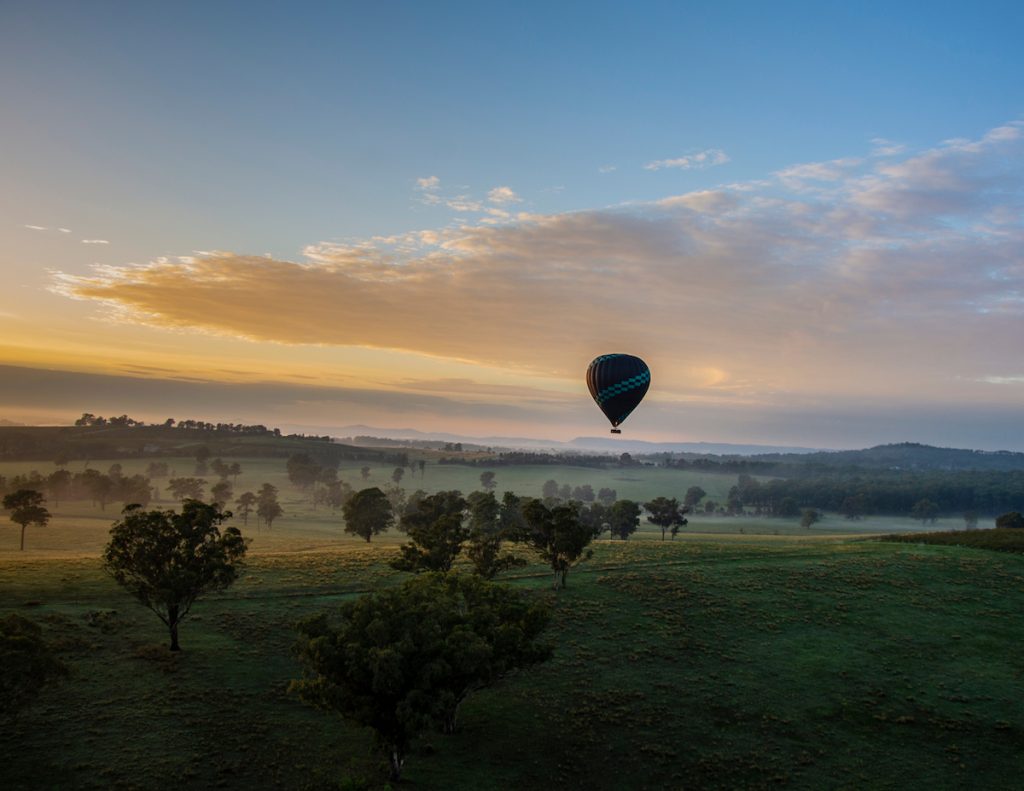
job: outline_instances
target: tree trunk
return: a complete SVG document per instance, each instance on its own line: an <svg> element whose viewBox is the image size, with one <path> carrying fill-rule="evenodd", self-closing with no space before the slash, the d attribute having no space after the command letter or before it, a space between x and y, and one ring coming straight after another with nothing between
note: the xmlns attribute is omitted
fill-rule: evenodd
<svg viewBox="0 0 1024 791"><path fill-rule="evenodd" d="M21 524L21 537L20 550L23 551L24 549L24 543L26 524Z"/></svg>
<svg viewBox="0 0 1024 791"><path fill-rule="evenodd" d="M396 782L400 779L405 757L401 754L397 748L392 748L389 752L389 756L390 774L389 779Z"/></svg>
<svg viewBox="0 0 1024 791"><path fill-rule="evenodd" d="M177 606L172 606L168 608L168 624L170 635L170 651L175 652L180 651L178 639L178 623L179 625L178 614L179 611Z"/></svg>

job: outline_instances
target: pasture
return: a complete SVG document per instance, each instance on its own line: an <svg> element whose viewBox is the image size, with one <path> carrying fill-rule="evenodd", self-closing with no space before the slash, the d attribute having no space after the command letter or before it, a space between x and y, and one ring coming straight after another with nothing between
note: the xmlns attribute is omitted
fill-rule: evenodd
<svg viewBox="0 0 1024 791"><path fill-rule="evenodd" d="M554 604L554 660L476 695L464 707L461 731L451 736L429 735L418 742L401 785L422 788L743 788L1018 787L1024 768L1024 716L1019 703L1024 674L1024 556L965 549L830 539L737 536L708 540L597 542L594 558L570 573L568 590L551 593L546 569L532 564L507 581ZM96 557L55 558L43 553L5 553L0 560L0 612L17 612L40 622L74 674L45 690L36 704L0 733L0 786L7 788L378 788L384 786L370 733L298 702L285 689L300 670L289 652L298 618L402 577L385 565L395 547L355 543L312 551L255 554L241 582L224 594L201 601L182 628L182 654L168 654L162 624L101 574Z"/></svg>
<svg viewBox="0 0 1024 791"><path fill-rule="evenodd" d="M551 593L548 570L535 562L503 580L554 604L554 660L475 695L464 706L460 733L419 739L400 786L425 788L864 788L868 787L1015 788L1024 768L1024 716L1018 703L1024 679L1024 556L953 547L874 542L870 534L930 529L894 517L850 521L831 514L807 531L792 520L695 515L676 541L660 541L660 530L645 523L629 542L596 541L594 558L571 571L567 591ZM228 592L202 600L181 627L182 653L169 654L163 625L102 573L98 556L121 506L63 502L47 528L29 528L26 553L17 552L17 526L0 526L0 614L15 612L37 621L73 671L0 733L0 788L382 788L384 775L369 732L301 704L286 688L301 671L290 652L298 619L405 577L388 566L404 536L394 530L367 543L343 533L340 513L319 507L287 480L284 459L244 459L234 495L268 481L278 487L285 514L270 529L242 528L253 541L245 574ZM544 481L615 488L621 498L682 497L695 484L721 501L736 477L643 467L601 470L563 466L496 468L498 489L539 496ZM405 469L405 491L477 490L482 469L428 464L424 477ZM373 466L365 484L355 463L338 471L352 487L389 484L394 466ZM53 471L38 462L0 463L0 475ZM194 462L177 458L171 475L193 475ZM145 471L147 460L119 460L127 474ZM150 507L172 507L166 493ZM112 462L93 461L91 466L105 472Z"/></svg>
<svg viewBox="0 0 1024 791"><path fill-rule="evenodd" d="M498 497L506 491L539 498L544 482L550 479L573 487L590 483L596 493L602 486L615 489L619 497L644 502L659 496L682 498L689 486L702 486L712 500L723 502L738 476L649 467L597 469L567 465L540 465L516 467L495 467ZM291 485L282 458L239 458L243 470L234 486L234 497L247 490L256 492L265 481L277 487L284 514L269 530L257 530L253 514L244 532L253 538L252 552L277 551L302 551L362 543L344 533L341 514L323 506L314 509L310 495ZM711 516L699 513L689 515L690 523L682 532L691 535L789 535L807 537L946 529L962 526L962 519L947 519L927 528L906 518L870 517L853 521L831 514L808 530L800 528L798 519ZM86 501L76 500L46 505L54 516L47 528L30 527L26 535L26 549L50 553L99 554L107 540L110 525L118 516L121 504L109 503L104 510ZM428 463L423 476L406 468L400 485L408 494L419 488L431 493L452 488L467 493L479 489L481 468ZM194 476L194 460L169 457L91 461L89 467L105 473L114 462L121 464L125 475L144 474L150 461L167 461L171 477ZM346 462L338 469L339 477L355 489L391 485L394 465L370 465L370 477L364 481L359 471L364 463ZM44 462L0 462L0 476L11 477L35 470L46 476L57 468ZM19 529L0 513L0 552L17 551ZM169 508L176 505L166 490L168 478L157 478L152 481L161 491L161 499L150 502L151 508ZM644 521L634 539L660 538L660 531ZM400 543L402 535L393 531L374 540ZM73 473L83 471L86 463L73 460L66 468ZM207 493L217 477L211 473L205 476Z"/></svg>

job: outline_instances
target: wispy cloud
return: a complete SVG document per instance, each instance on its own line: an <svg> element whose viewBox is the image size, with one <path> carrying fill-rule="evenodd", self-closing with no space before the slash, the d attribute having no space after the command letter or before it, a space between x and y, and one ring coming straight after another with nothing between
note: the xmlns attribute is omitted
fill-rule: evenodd
<svg viewBox="0 0 1024 791"><path fill-rule="evenodd" d="M107 245L111 243L108 240L100 239L84 239L80 241L83 244L94 244Z"/></svg>
<svg viewBox="0 0 1024 791"><path fill-rule="evenodd" d="M23 226L27 229L39 231L44 231L48 230L47 227L27 224Z"/></svg>
<svg viewBox="0 0 1024 791"><path fill-rule="evenodd" d="M491 189L488 193L488 199L491 203L502 204L521 202L521 198L508 186L501 186Z"/></svg>
<svg viewBox="0 0 1024 791"><path fill-rule="evenodd" d="M438 176L421 177L417 179L417 189L424 191L436 191L440 186L440 180Z"/></svg>
<svg viewBox="0 0 1024 791"><path fill-rule="evenodd" d="M87 276L60 275L58 289L69 296L103 303L124 320L275 342L388 348L576 378L582 361L604 350L632 349L657 367L660 392L686 398L711 392L718 398L814 406L819 398L878 396L940 400L961 397L993 371L1015 368L1024 331L1024 145L1021 124L1008 124L976 140L957 140L892 159L853 158L797 165L765 180L670 197L653 203L552 215L517 215L500 226L473 225L346 245L314 244L298 262L225 252L130 267L102 267ZM274 310L266 310L266 294L274 294Z"/></svg>
<svg viewBox="0 0 1024 791"><path fill-rule="evenodd" d="M613 172L617 170L617 165L603 165L598 168L598 173L605 174Z"/></svg>
<svg viewBox="0 0 1024 791"><path fill-rule="evenodd" d="M675 158L651 161L642 167L646 170L655 171L665 169L701 169L724 164L730 161L729 156L723 151L719 149L708 149L702 151Z"/></svg>

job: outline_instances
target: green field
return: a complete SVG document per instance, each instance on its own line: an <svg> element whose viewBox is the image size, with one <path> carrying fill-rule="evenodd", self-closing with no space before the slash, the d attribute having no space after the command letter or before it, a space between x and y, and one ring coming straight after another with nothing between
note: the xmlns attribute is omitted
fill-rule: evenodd
<svg viewBox="0 0 1024 791"><path fill-rule="evenodd" d="M599 542L594 559L572 572L566 592L550 594L546 570L533 565L511 582L553 602L556 616L549 633L558 646L553 661L473 697L465 706L461 733L420 739L401 785L425 788L882 788L1017 788L1024 769L1024 713L1019 703L1024 674L1024 557L1002 553L834 539L813 541L736 536L719 540ZM256 554L242 580L226 594L201 602L182 630L182 654L168 654L161 624L100 574L97 560L6 554L0 560L0 612L18 612L41 622L74 674L47 690L16 724L0 731L0 786L11 789L224 787L333 788L355 779L382 786L369 732L301 704L284 691L299 669L289 652L296 620L342 599L399 579L384 563L395 548L353 544L324 551Z"/></svg>
<svg viewBox="0 0 1024 791"><path fill-rule="evenodd" d="M508 583L553 602L555 617L549 633L556 646L554 660L469 699L455 736L428 735L418 742L400 785L437 789L574 788L1017 788L1024 773L1024 652L1024 556L964 548L869 541L870 534L924 529L905 520L881 517L852 522L833 515L806 531L793 520L696 516L676 541L660 541L660 531L647 524L628 542L598 541L593 559L571 572L567 591L552 594L547 570L535 563L507 578ZM98 557L119 504L102 511L83 502L63 503L49 527L28 529L27 552L17 552L17 526L0 527L0 615L15 611L40 623L73 674L44 690L36 704L0 732L0 788L381 788L384 775L370 732L299 703L285 688L301 671L289 652L298 619L405 577L387 566L403 536L394 530L369 544L343 534L341 515L312 505L286 478L284 459L245 459L235 494L269 481L279 487L286 514L269 530L246 529L253 540L247 572L229 592L201 601L181 628L182 654L169 654L162 625L100 571ZM537 496L545 480L616 488L620 497L678 496L697 483L720 500L736 478L650 468L600 470L541 466L496 469L499 488ZM405 490L478 489L480 468L428 465L424 478L405 472ZM0 475L49 470L39 463L0 463ZM376 466L368 484L388 483L394 466ZM360 488L359 463L341 468L341 477ZM180 476L194 473L191 459L169 459ZM120 460L127 473L142 472L148 460ZM111 462L91 463L104 472Z"/></svg>
<svg viewBox="0 0 1024 791"><path fill-rule="evenodd" d="M619 497L644 502L659 496L682 498L689 486L699 485L707 491L709 498L722 503L738 476L648 467L599 469L561 465L495 467L498 496L507 490L523 495L540 497L544 482L550 479L573 487L589 483L596 491L604 486L615 489ZM357 540L344 534L341 514L322 507L314 510L309 496L288 481L284 458L244 458L238 460L244 469L234 488L235 496L246 490L256 491L264 481L277 485L284 515L274 523L273 531L256 531L254 515L246 532L254 538L253 552L305 550L351 544ZM801 529L796 519L709 516L693 513L684 532L691 534L793 535L806 536L891 533L926 529L905 518L871 517L853 521L831 514L808 530ZM81 554L98 554L106 542L111 522L118 517L120 503L110 503L104 511L86 501L77 500L48 505L54 517L46 528L28 528L25 549L35 552ZM468 493L480 488L479 476L483 468L428 463L423 476L406 470L401 484L408 494L420 487L428 492L453 489ZM90 467L105 473L114 462L121 464L126 475L144 472L151 461L167 461L172 476L193 476L195 463L190 458L92 460ZM339 467L339 477L355 488L390 485L394 465L369 465L372 473L365 483L360 474L361 462L348 462ZM0 462L0 476L10 477L35 470L46 476L57 468L41 462ZM18 549L19 529L0 515L0 553ZM174 507L166 490L167 479L153 479L164 499L151 502L151 507ZM636 538L660 538L660 530L643 522ZM962 526L962 520L949 518L928 529ZM73 473L83 471L85 462L73 461L66 468ZM394 531L382 541L401 541L403 536ZM210 487L218 479L211 473L204 477Z"/></svg>

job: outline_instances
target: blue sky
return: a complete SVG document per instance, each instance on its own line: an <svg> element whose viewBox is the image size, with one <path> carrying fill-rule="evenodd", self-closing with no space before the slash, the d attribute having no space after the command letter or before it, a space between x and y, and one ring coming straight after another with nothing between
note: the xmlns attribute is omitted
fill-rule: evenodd
<svg viewBox="0 0 1024 791"><path fill-rule="evenodd" d="M609 248L634 233L620 219L672 224L650 206L701 191L746 196L759 228L781 221L765 208L772 199L849 213L822 181L846 186L851 207L892 217L900 212L872 191L871 178L898 182L918 212L953 200L926 165L941 159L944 177L956 172L958 190L985 185L985 214L961 200L943 218L943 228L972 228L1019 207L1017 123L1024 115L1020 3L666 3L478 3L172 4L7 2L0 11L0 135L7 188L0 193L0 280L0 328L10 340L0 362L120 374L150 358L169 376L215 376L232 357L249 377L259 368L297 376L330 369L324 384L394 388L399 381L445 382L455 405L480 398L479 385L510 387L524 378L544 391L574 397L570 361L551 359L532 367L523 350L492 355L437 337L433 345L379 332L258 332L248 317L207 325L184 310L163 315L108 288L54 287L55 271L68 278L92 278L94 265L117 268L219 250L225 273L237 257L261 256L314 268L352 266L350 249L375 251L356 279L368 283L399 261L453 251L472 256L497 244L483 230L547 228L577 214L592 239L596 228L618 228ZM740 374L753 366L741 334L716 346L715 358L674 360L654 343L651 353L674 366L666 399L703 399L728 379L750 400L742 437L720 436L731 420L709 418L702 435L669 417L639 429L650 437L815 443L814 433L756 426L755 416L788 393L812 397L798 372L848 354L859 372L880 341L847 324L842 332L860 335L812 358L801 357L814 327L779 328L779 347L795 372L793 380ZM921 336L915 355L929 360L930 388L988 378L998 397L962 386L943 405L952 416L981 402L1007 407L1024 365L986 352L984 372L943 360L926 349L933 327L924 321L897 331ZM990 236L954 240L929 254L994 257L985 277L1015 278L1020 220L999 219L1011 240L994 253ZM710 247L687 271L709 297L732 288L728 310L743 311L742 279L714 279ZM851 230L830 239L822 219L802 268L834 266ZM650 254L662 262L703 242L696 225ZM915 396L906 385L858 394L914 412ZM85 320L104 355L85 356L68 341ZM585 330L595 349L621 335L641 344L631 327ZM862 436L846 410L827 434L831 444ZM856 242L864 249L907 239L907 225ZM584 431L586 419L555 410L550 426ZM617 258L627 294L653 268L628 273ZM419 422L450 426L452 414L423 415ZM920 277L958 279L951 265L941 273L917 270ZM704 203L708 220L720 220L725 204ZM387 362L366 363L366 349L385 349ZM828 387L812 392L827 421ZM1016 329L1019 310L1003 306L1004 320ZM813 233L790 222L777 236ZM186 296L162 291L166 303L180 305ZM633 317L647 304L639 297L627 306ZM680 320L652 312L654 326ZM543 249L567 249L563 236ZM301 358L305 373L287 367Z"/></svg>

